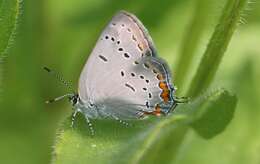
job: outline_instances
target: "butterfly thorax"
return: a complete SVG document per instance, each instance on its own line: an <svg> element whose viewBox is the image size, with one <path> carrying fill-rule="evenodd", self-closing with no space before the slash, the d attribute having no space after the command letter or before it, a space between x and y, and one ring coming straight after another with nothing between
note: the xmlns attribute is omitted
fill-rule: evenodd
<svg viewBox="0 0 260 164"><path fill-rule="evenodd" d="M81 100L79 95L77 94L76 94L68 99L70 100L70 101L72 105L74 110L76 110L76 111L81 113L86 116L93 119L93 118L95 119L100 117L100 114L99 114L97 105L96 105L90 101L83 101Z"/></svg>

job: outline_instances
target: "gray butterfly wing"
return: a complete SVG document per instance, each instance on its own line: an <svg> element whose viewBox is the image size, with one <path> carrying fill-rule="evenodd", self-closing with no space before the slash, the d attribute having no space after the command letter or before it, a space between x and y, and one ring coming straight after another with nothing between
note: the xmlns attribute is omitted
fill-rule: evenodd
<svg viewBox="0 0 260 164"><path fill-rule="evenodd" d="M171 90L170 81L168 77L169 72L166 65L160 60L155 57L156 51L153 43L147 31L139 20L134 16L126 12L122 11L114 16L102 33L98 41L82 71L79 82L79 95L81 100L85 103L91 102L97 106L101 117L102 116L111 115L122 119L137 118L147 113L153 113L160 105L168 109L171 104L170 94ZM168 96L168 102L165 101L162 95L164 91L164 96ZM164 82L165 86L158 86Z"/></svg>

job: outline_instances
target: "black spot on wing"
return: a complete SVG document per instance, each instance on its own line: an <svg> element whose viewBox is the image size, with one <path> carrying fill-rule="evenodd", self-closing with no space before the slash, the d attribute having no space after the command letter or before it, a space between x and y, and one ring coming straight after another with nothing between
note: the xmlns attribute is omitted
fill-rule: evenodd
<svg viewBox="0 0 260 164"><path fill-rule="evenodd" d="M121 76L123 77L124 76L124 72L122 70L121 72Z"/></svg>
<svg viewBox="0 0 260 164"><path fill-rule="evenodd" d="M130 57L128 53L124 53L125 58L129 58Z"/></svg>
<svg viewBox="0 0 260 164"><path fill-rule="evenodd" d="M99 55L99 58L105 62L109 61L108 60L107 58L101 55Z"/></svg>
<svg viewBox="0 0 260 164"><path fill-rule="evenodd" d="M150 108L149 103L150 102L146 101L146 104L145 104L147 108Z"/></svg>
<svg viewBox="0 0 260 164"><path fill-rule="evenodd" d="M129 84L127 83L125 83L125 86L132 90L134 92L135 92L135 88Z"/></svg>

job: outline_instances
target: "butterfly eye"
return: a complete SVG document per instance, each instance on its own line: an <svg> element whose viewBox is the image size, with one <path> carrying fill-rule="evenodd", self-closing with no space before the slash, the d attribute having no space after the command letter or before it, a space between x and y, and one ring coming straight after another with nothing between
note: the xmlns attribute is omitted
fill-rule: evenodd
<svg viewBox="0 0 260 164"><path fill-rule="evenodd" d="M73 99L73 104L76 104L77 103L77 99Z"/></svg>
<svg viewBox="0 0 260 164"><path fill-rule="evenodd" d="M75 95L74 96L70 98L70 100L74 106L78 101L78 97L79 96Z"/></svg>

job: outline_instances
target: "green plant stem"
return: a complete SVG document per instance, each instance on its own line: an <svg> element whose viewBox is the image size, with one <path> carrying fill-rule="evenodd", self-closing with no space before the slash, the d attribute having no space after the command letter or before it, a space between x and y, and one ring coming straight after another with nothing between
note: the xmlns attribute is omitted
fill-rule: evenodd
<svg viewBox="0 0 260 164"><path fill-rule="evenodd" d="M228 0L224 8L221 16L219 22L216 27L201 61L188 91L188 96L195 97L201 93L201 92L206 90L210 85L215 75L222 58L226 50L232 36L238 24L241 17L241 14L244 8L247 3L247 0Z"/></svg>

